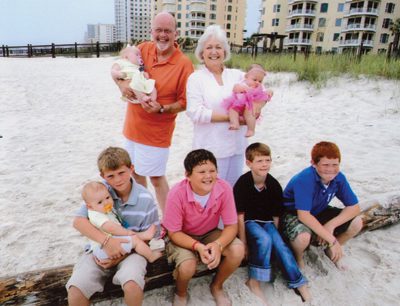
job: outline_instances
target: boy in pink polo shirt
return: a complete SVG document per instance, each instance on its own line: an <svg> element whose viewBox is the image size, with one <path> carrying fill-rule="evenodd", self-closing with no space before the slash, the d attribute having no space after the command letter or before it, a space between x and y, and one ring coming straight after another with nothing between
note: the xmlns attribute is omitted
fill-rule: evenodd
<svg viewBox="0 0 400 306"><path fill-rule="evenodd" d="M167 230L170 241L166 248L169 260L174 262L176 267L174 273L176 281L176 287L173 305L187 305L187 291L190 280L196 271L198 257L210 269L218 268L210 287L211 293L216 301L217 305L231 305L231 301L223 289L223 283L239 266L244 256L244 245L236 236L238 231L237 216L232 189L228 183L217 178L217 164L214 155L206 150L200 149L189 152L184 161L186 178L172 188L168 194L163 224ZM220 217L225 225L223 230L217 229Z"/></svg>

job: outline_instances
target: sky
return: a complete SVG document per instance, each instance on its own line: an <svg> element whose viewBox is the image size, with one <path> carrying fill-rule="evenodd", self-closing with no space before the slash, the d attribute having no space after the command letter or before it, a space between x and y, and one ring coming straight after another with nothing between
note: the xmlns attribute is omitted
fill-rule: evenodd
<svg viewBox="0 0 400 306"><path fill-rule="evenodd" d="M107 23L114 24L114 0L0 0L0 45L7 45L14 46L19 45L34 44L65 43L84 42L84 35L87 30L87 24ZM246 37L257 31L258 23L260 0L247 0Z"/></svg>

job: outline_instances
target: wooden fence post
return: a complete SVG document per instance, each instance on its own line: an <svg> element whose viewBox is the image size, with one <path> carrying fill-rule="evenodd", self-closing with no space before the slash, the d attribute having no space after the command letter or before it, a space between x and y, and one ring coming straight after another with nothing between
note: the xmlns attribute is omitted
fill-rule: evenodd
<svg viewBox="0 0 400 306"><path fill-rule="evenodd" d="M359 49L358 58L357 56L358 62L362 62L361 61L363 50L363 45L364 43L362 39L361 44Z"/></svg>
<svg viewBox="0 0 400 306"><path fill-rule="evenodd" d="M297 46L295 46L294 49L294 63L296 61L297 51Z"/></svg>
<svg viewBox="0 0 400 306"><path fill-rule="evenodd" d="M77 42L75 42L74 50L75 56L75 58L78 58L78 49Z"/></svg>
<svg viewBox="0 0 400 306"><path fill-rule="evenodd" d="M393 43L391 43L393 42L389 43L389 48L388 46L386 61L389 62L390 62L391 58L392 49Z"/></svg>
<svg viewBox="0 0 400 306"><path fill-rule="evenodd" d="M98 59L100 55L100 50L99 41L97 41L96 44L96 53Z"/></svg>
<svg viewBox="0 0 400 306"><path fill-rule="evenodd" d="M3 57L6 57L6 50L4 45L2 45L2 51Z"/></svg>
<svg viewBox="0 0 400 306"><path fill-rule="evenodd" d="M9 57L9 49L7 44L6 47L6 56Z"/></svg>
<svg viewBox="0 0 400 306"><path fill-rule="evenodd" d="M56 57L55 52L55 44L53 43L52 42L51 47L52 58L55 58Z"/></svg>
<svg viewBox="0 0 400 306"><path fill-rule="evenodd" d="M30 44L28 44L27 47L27 55L29 59L31 56L32 56L30 50Z"/></svg>

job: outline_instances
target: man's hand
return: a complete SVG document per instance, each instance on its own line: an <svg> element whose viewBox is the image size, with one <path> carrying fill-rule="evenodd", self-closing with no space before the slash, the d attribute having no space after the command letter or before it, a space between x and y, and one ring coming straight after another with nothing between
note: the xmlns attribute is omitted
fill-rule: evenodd
<svg viewBox="0 0 400 306"><path fill-rule="evenodd" d="M156 101L149 101L145 102L142 102L140 103L143 109L148 113L158 113L160 111L161 107L161 105Z"/></svg>
<svg viewBox="0 0 400 306"><path fill-rule="evenodd" d="M116 238L110 237L110 238L106 244L103 248L103 249L107 255L110 259L117 259L125 255L126 251L122 248L121 243L125 243L129 242L129 240L120 238Z"/></svg>
<svg viewBox="0 0 400 306"><path fill-rule="evenodd" d="M129 100L135 100L136 98L136 97L133 91L130 87L129 84L130 84L130 80L117 80L116 83L123 97L127 98Z"/></svg>

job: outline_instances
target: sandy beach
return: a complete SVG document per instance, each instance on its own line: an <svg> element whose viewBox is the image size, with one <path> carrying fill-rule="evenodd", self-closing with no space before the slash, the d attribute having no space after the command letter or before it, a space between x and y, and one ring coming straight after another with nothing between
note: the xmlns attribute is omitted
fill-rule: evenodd
<svg viewBox="0 0 400 306"><path fill-rule="evenodd" d="M119 92L110 77L110 68L113 61L112 57L95 59L47 58L24 59L0 58L0 242L0 276L75 263L82 252L86 240L72 226L73 212L81 205L80 188L86 181L99 179L96 163L98 153L108 146L123 146L122 128L126 104L119 99ZM311 145L323 139L338 143L342 153L342 169L360 200L361 207L365 208L377 201L384 205L400 194L400 82L378 79L340 77L329 80L325 87L317 88L305 82L297 82L295 74L270 72L266 78L266 86L274 90L273 100L263 109L263 118L250 142L260 141L268 144L272 150L273 164L271 172L284 187L294 174L309 165ZM322 250L312 247L307 254L305 271L313 297L312 305L398 305L400 298L400 274L397 269L400 259L400 224L360 235L345 246L345 263L351 268L345 272L338 271L323 254ZM191 150L192 136L192 123L182 112L178 117L167 169L167 177L171 186L183 178L183 158ZM225 284L234 305L260 305L245 285L248 271L241 267ZM302 305L300 298L287 288L281 274L277 271L275 281L264 285L263 289L271 305ZM191 281L189 306L215 305L208 288L211 275ZM173 286L145 292L144 305L171 305ZM101 305L123 305L121 300L102 302Z"/></svg>

